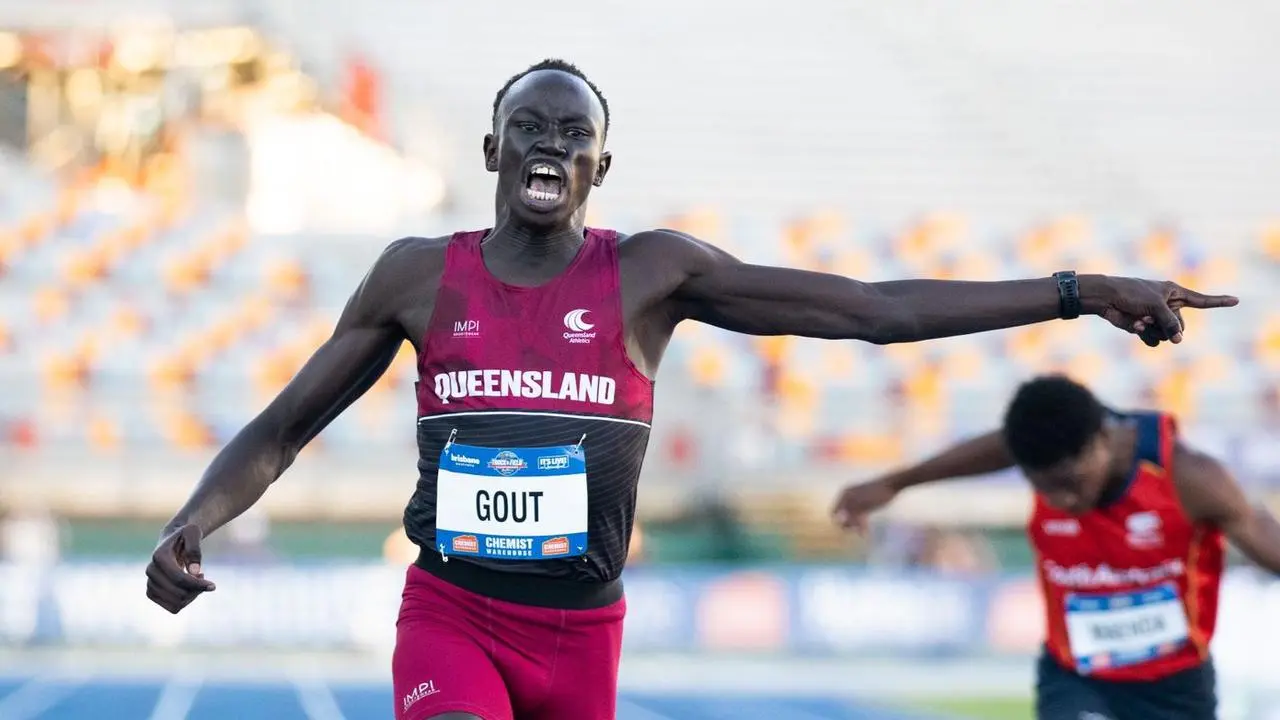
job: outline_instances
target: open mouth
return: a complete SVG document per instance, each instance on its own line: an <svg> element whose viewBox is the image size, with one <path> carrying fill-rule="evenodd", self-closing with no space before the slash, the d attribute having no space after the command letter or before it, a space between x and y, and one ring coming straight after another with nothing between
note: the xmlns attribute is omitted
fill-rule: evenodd
<svg viewBox="0 0 1280 720"><path fill-rule="evenodd" d="M525 193L528 199L542 203L554 202L560 198L563 189L564 179L560 170L548 164L538 163L531 167L526 178Z"/></svg>

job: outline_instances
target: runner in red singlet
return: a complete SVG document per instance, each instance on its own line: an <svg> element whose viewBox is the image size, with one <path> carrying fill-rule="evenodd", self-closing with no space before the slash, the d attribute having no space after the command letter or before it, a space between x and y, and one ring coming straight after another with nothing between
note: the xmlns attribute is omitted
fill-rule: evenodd
<svg viewBox="0 0 1280 720"><path fill-rule="evenodd" d="M1214 632L1224 560L1224 535L1261 567L1280 573L1280 525L1265 509L1251 507L1238 485L1218 462L1187 447L1178 438L1174 418L1162 413L1118 413L1105 408L1087 389L1061 376L1046 376L1023 385L1008 408L1003 429L954 447L920 464L844 490L835 506L836 519L847 527L864 527L867 514L883 506L905 488L930 482L989 473L1018 465L1036 490L1028 531L1046 604L1046 647L1038 666L1037 711L1040 720L1212 719L1216 712L1215 678L1208 648Z"/></svg>
<svg viewBox="0 0 1280 720"><path fill-rule="evenodd" d="M494 100L492 132L484 138L484 165L497 176L494 227L437 238L405 238L391 244L350 299L333 333L277 398L218 454L186 504L167 525L147 571L147 597L174 613L214 586L203 576L199 540L250 507L287 468L300 449L377 380L406 340L419 354L419 482L404 514L406 532L422 551L407 575L393 666L397 717L403 720L596 720L613 717L624 602L621 582L651 415L652 381L676 324L691 319L741 333L855 339L878 343L910 342L1093 314L1153 345L1182 339L1181 309L1232 307L1235 297L1203 295L1172 283L1061 272L1050 278L989 283L918 280L868 284L829 274L749 264L681 232L654 229L629 235L583 227L588 195L605 180L613 159L604 148L610 114L602 94L574 65L547 60L512 78Z"/></svg>

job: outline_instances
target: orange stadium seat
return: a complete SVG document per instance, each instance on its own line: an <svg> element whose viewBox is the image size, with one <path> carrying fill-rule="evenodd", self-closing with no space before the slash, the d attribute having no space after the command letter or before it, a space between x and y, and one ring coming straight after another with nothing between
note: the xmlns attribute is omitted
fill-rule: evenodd
<svg viewBox="0 0 1280 720"><path fill-rule="evenodd" d="M20 225L18 230L19 236L24 246L29 247L37 244L49 236L55 225L55 216L48 212L38 212L27 217Z"/></svg>
<svg viewBox="0 0 1280 720"><path fill-rule="evenodd" d="M206 284L208 280L208 268L201 265L199 260L189 255L183 255L166 263L163 270L163 275L166 288L172 293L181 295L190 294Z"/></svg>
<svg viewBox="0 0 1280 720"><path fill-rule="evenodd" d="M990 252L980 250L974 251L964 251L953 261L949 265L949 276L955 279L985 281L997 279L1000 268L1000 262Z"/></svg>
<svg viewBox="0 0 1280 720"><path fill-rule="evenodd" d="M927 215L896 236L893 242L893 250L896 258L911 268L914 273L926 272L936 269L939 261L947 252L962 247L968 235L967 221L959 215L943 213Z"/></svg>
<svg viewBox="0 0 1280 720"><path fill-rule="evenodd" d="M1102 378L1105 372L1112 369L1112 364L1106 354L1094 348L1081 348L1073 352L1056 352L1042 359L1037 368L1038 372L1064 375L1086 385L1093 384Z"/></svg>
<svg viewBox="0 0 1280 720"><path fill-rule="evenodd" d="M1197 409L1195 396L1196 380L1191 366L1186 363L1178 363L1156 379L1152 384L1152 394L1154 405L1181 418L1193 419Z"/></svg>
<svg viewBox="0 0 1280 720"><path fill-rule="evenodd" d="M1087 248L1076 258L1075 267L1080 274L1122 274L1121 264L1119 263L1115 254L1104 249L1094 248Z"/></svg>
<svg viewBox="0 0 1280 720"><path fill-rule="evenodd" d="M1280 220L1275 220L1264 226L1260 234L1260 246L1265 255L1274 261L1280 261Z"/></svg>
<svg viewBox="0 0 1280 720"><path fill-rule="evenodd" d="M160 393L165 393L190 386L194 376L195 369L190 359L179 353L173 353L159 358L152 362L148 371L148 377L153 390Z"/></svg>
<svg viewBox="0 0 1280 720"><path fill-rule="evenodd" d="M1026 268L1043 273L1060 269L1067 250L1082 251L1093 244L1093 230L1091 224L1087 219L1077 216L1064 216L1035 227L1017 240L1017 258Z"/></svg>
<svg viewBox="0 0 1280 720"><path fill-rule="evenodd" d="M297 260L290 258L274 262L270 267L266 277L268 290L274 298L282 300L296 300L304 298L308 290L309 280L305 269Z"/></svg>
<svg viewBox="0 0 1280 720"><path fill-rule="evenodd" d="M979 378L988 361L988 355L975 343L952 343L945 346L946 350L941 354L940 363L940 371L947 382L966 381L975 380Z"/></svg>
<svg viewBox="0 0 1280 720"><path fill-rule="evenodd" d="M1181 261L1179 241L1176 231L1168 227L1155 227L1139 241L1137 246L1138 256L1148 271L1168 277L1174 277L1181 269Z"/></svg>
<svg viewBox="0 0 1280 720"><path fill-rule="evenodd" d="M41 324L50 324L64 318L70 310L71 299L65 290L52 286L45 286L36 290L33 299L34 316Z"/></svg>
<svg viewBox="0 0 1280 720"><path fill-rule="evenodd" d="M723 384L727 369L727 361L725 349L713 342L700 343L692 349L687 361L687 367L697 385L705 387L717 387Z"/></svg>
<svg viewBox="0 0 1280 720"><path fill-rule="evenodd" d="M1185 287L1202 289L1206 292L1214 292L1218 289L1228 288L1235 284L1239 275L1239 265L1235 258L1223 255L1211 255L1195 265L1183 268L1174 276L1174 280Z"/></svg>
<svg viewBox="0 0 1280 720"><path fill-rule="evenodd" d="M200 450L212 446L215 438L211 428L197 416L181 405L165 403L160 406L156 421L158 428L169 443L177 449L189 451Z"/></svg>
<svg viewBox="0 0 1280 720"><path fill-rule="evenodd" d="M941 366L933 361L927 361L908 376L904 382L903 389L907 403L916 410L912 414L915 421L928 423L932 427L939 427L934 424L940 422L947 399L947 390Z"/></svg>
<svg viewBox="0 0 1280 720"><path fill-rule="evenodd" d="M108 231L99 238L98 245L104 261L109 269L118 266L132 248L128 236L124 233L117 231Z"/></svg>
<svg viewBox="0 0 1280 720"><path fill-rule="evenodd" d="M4 265L8 264L19 253L23 246L22 240L17 232L7 229L0 229L0 273L4 272Z"/></svg>
<svg viewBox="0 0 1280 720"><path fill-rule="evenodd" d="M1271 314L1258 330L1254 343L1254 357L1270 370L1280 370L1280 314Z"/></svg>
<svg viewBox="0 0 1280 720"><path fill-rule="evenodd" d="M902 461L906 453L902 433L851 433L842 437L839 450L839 457L846 462L862 465L886 465Z"/></svg>
<svg viewBox="0 0 1280 720"><path fill-rule="evenodd" d="M824 378L837 381L849 378L858 370L858 365L856 352L850 343L822 343L820 351L821 373Z"/></svg>
<svg viewBox="0 0 1280 720"><path fill-rule="evenodd" d="M237 320L244 328L246 332L250 332L260 330L273 320L275 311L270 298L260 294L252 294L244 297L236 311Z"/></svg>
<svg viewBox="0 0 1280 720"><path fill-rule="evenodd" d="M82 360L73 353L55 353L45 357L41 368L45 389L51 391L60 393L77 390L83 387L87 374L87 369Z"/></svg>
<svg viewBox="0 0 1280 720"><path fill-rule="evenodd" d="M792 336L758 336L752 339L759 356L764 362L779 365L784 362L795 340Z"/></svg>
<svg viewBox="0 0 1280 720"><path fill-rule="evenodd" d="M81 208L81 198L79 190L70 186L63 186L58 194L54 214L54 220L57 227L65 227L72 221Z"/></svg>
<svg viewBox="0 0 1280 720"><path fill-rule="evenodd" d="M1008 357L1026 367L1039 367L1044 363L1050 352L1049 332L1046 325L1041 324L1017 328L1007 331L1006 350Z"/></svg>
<svg viewBox="0 0 1280 720"><path fill-rule="evenodd" d="M98 416L91 419L88 424L87 430L89 442L95 450L108 452L119 450L122 444L123 437L119 423L113 419L103 416Z"/></svg>
<svg viewBox="0 0 1280 720"><path fill-rule="evenodd" d="M70 287L79 289L99 281L107 274L107 255L97 247L91 247L81 250L75 251L68 256L63 267L63 280Z"/></svg>
<svg viewBox="0 0 1280 720"><path fill-rule="evenodd" d="M725 233L724 218L718 209L710 207L699 207L668 217L663 224L670 229L689 234L706 242L721 247L725 247L726 237Z"/></svg>

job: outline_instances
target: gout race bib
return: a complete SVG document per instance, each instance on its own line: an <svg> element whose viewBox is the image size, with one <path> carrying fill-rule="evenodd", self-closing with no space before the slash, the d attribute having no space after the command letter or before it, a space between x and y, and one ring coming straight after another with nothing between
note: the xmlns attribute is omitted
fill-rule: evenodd
<svg viewBox="0 0 1280 720"><path fill-rule="evenodd" d="M451 555L510 560L540 560L577 557L586 554L588 496L585 452L581 444L533 448L484 448L449 441L441 453L437 483L437 550L446 558Z"/></svg>

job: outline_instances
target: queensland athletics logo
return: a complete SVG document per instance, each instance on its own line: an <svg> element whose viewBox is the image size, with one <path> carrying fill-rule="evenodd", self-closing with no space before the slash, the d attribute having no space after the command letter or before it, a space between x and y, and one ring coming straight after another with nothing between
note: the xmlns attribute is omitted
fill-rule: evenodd
<svg viewBox="0 0 1280 720"><path fill-rule="evenodd" d="M509 476L513 475L527 467L525 461L512 451L505 450L496 454L492 460L488 463L488 467L504 476Z"/></svg>
<svg viewBox="0 0 1280 720"><path fill-rule="evenodd" d="M563 323L567 331L562 337L572 344L588 344L595 338L597 333L590 331L596 326L586 321L586 317L591 311L579 308L571 311L564 316Z"/></svg>

